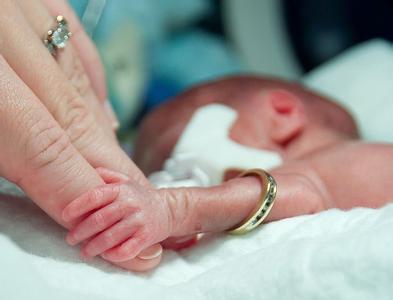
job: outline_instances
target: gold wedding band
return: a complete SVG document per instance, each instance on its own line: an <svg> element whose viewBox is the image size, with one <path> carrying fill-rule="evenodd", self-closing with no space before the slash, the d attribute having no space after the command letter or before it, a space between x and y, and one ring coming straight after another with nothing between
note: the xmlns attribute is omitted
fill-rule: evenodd
<svg viewBox="0 0 393 300"><path fill-rule="evenodd" d="M55 28L53 29L48 30L46 37L43 42L51 54L55 54L57 49L61 49L65 47L72 34L69 30L68 23L64 17L60 15L56 17L56 22L57 24Z"/></svg>
<svg viewBox="0 0 393 300"><path fill-rule="evenodd" d="M229 229L228 232L230 234L239 235L247 233L251 231L264 221L270 212L273 206L276 197L277 189L277 185L274 179L270 174L265 171L261 169L251 169L242 173L237 177L256 176L261 180L262 184L262 192L260 200L256 209L251 213L249 217L244 220L240 225L238 225L233 229Z"/></svg>

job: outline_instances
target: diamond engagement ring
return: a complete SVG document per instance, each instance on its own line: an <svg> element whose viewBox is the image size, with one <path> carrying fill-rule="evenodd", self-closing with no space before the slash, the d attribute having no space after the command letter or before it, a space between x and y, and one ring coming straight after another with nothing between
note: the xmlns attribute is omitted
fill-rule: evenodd
<svg viewBox="0 0 393 300"><path fill-rule="evenodd" d="M47 48L51 54L55 54L57 49L61 49L65 47L67 42L73 34L69 31L67 20L62 16L60 15L56 17L56 20L57 24L56 28L49 30L45 39L44 38L44 43Z"/></svg>

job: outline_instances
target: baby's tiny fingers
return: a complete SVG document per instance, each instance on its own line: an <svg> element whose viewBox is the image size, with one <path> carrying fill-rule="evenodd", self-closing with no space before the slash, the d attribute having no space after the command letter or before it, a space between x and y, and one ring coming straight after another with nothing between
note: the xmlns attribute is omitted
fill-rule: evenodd
<svg viewBox="0 0 393 300"><path fill-rule="evenodd" d="M122 203L113 203L105 207L92 214L80 223L72 230L69 233L66 238L67 242L71 245L75 245L84 240L108 228L118 221L123 218L125 214L125 210L121 207Z"/></svg>
<svg viewBox="0 0 393 300"><path fill-rule="evenodd" d="M69 222L75 219L80 217L89 212L97 209L114 201L117 197L119 193L119 188L115 185L105 185L96 188L82 195L73 201L68 205L64 208L62 215L64 221Z"/></svg>
<svg viewBox="0 0 393 300"><path fill-rule="evenodd" d="M107 250L112 248L118 245L128 239L138 231L139 227L133 223L129 221L124 220L114 225L110 228L99 234L83 247L81 251L82 257L88 258L101 254Z"/></svg>
<svg viewBox="0 0 393 300"><path fill-rule="evenodd" d="M104 181L104 182L108 184L111 183L116 183L129 181L130 179L128 176L122 173L107 169L108 168L99 167L95 169L97 172Z"/></svg>

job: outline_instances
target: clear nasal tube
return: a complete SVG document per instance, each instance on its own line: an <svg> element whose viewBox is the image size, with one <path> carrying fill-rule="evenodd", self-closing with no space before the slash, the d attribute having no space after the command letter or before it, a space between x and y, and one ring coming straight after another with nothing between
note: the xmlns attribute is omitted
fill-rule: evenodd
<svg viewBox="0 0 393 300"><path fill-rule="evenodd" d="M226 169L247 169L254 168L271 169L281 164L282 160L279 154L275 152L247 147L232 141L229 137L229 132L237 117L237 112L233 109L224 105L218 104L211 104L200 108L196 111L180 137L172 153L170 158L165 161L163 170L151 174L149 178L155 186L160 187L201 186L210 186L222 183Z"/></svg>

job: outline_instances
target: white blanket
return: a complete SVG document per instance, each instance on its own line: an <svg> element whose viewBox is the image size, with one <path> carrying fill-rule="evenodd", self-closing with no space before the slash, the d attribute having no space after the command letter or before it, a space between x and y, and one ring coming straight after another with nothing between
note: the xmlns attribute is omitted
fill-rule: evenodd
<svg viewBox="0 0 393 300"><path fill-rule="evenodd" d="M66 245L64 239L65 232L29 201L20 199L2 199L0 203L0 267L0 299L71 299L126 299L216 299L290 299L294 298L311 299L379 299L388 298L392 292L393 264L393 240L390 235L393 225L393 204L379 210L357 209L347 212L332 210L316 215L288 219L270 224L246 236L237 237L221 235L208 237L197 247L178 253L166 251L161 265L157 270L144 274L133 274L119 270L100 260L87 264L78 259L78 251Z"/></svg>
<svg viewBox="0 0 393 300"><path fill-rule="evenodd" d="M64 240L65 232L27 199L0 195L0 299L41 299L150 299L154 297L160 299L318 299L390 299L393 292L393 242L391 235L393 224L393 204L377 210L367 209L355 209L347 212L332 210L315 215L288 219L266 225L248 235L239 237L221 235L204 237L199 246L179 252L165 251L162 263L158 269L144 274L135 274L117 269L98 259L87 265L78 258L78 250L67 246ZM0 184L0 190L5 190Z"/></svg>
<svg viewBox="0 0 393 300"><path fill-rule="evenodd" d="M377 39L348 50L338 57L319 67L306 76L303 81L306 85L330 96L338 101L352 113L356 120L360 130L363 139L375 141L393 142L393 70L393 48L391 43Z"/></svg>

